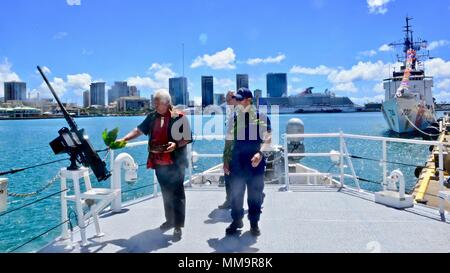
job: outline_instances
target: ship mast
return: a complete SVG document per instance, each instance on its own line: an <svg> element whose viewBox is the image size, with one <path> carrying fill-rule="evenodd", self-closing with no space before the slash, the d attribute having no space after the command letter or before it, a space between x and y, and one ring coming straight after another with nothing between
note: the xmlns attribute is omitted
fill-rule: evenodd
<svg viewBox="0 0 450 273"><path fill-rule="evenodd" d="M402 28L404 28L405 36L404 40L402 42L392 43L388 46L395 47L402 47L403 55L397 55L398 62L404 63L402 69L403 71L408 59L408 51L413 50L417 52L421 51L422 49L426 49L428 45L427 41L419 38L416 42L414 39L414 32L410 23L413 19L412 17L406 16L406 25ZM430 58L429 52L427 49L426 53L416 54L417 61L421 62L422 61ZM416 63L413 64L414 70L416 69Z"/></svg>

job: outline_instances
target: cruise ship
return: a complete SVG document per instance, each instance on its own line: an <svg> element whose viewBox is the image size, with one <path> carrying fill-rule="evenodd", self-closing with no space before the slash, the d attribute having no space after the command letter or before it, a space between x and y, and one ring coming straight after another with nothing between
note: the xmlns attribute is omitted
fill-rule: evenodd
<svg viewBox="0 0 450 273"><path fill-rule="evenodd" d="M354 112L362 111L363 107L353 103L351 99L347 97L338 97L333 92L326 90L322 93L313 93L314 87L309 87L298 95L276 98L259 98L259 105L267 105L268 107L276 105L279 107L279 113L282 114L307 113L331 113Z"/></svg>
<svg viewBox="0 0 450 273"><path fill-rule="evenodd" d="M426 75L423 60L429 57L428 54L420 54L420 51L426 49L426 41L422 40L414 41L413 31L410 24L412 18L406 17L405 36L403 43L391 44L391 46L402 46L402 55L399 56L398 61L403 63L400 71L394 71L392 77L384 80L385 98L382 109L386 121L392 131L401 134L418 132L428 136L437 135L439 132L436 123L435 104L432 92L433 82L433 78Z"/></svg>

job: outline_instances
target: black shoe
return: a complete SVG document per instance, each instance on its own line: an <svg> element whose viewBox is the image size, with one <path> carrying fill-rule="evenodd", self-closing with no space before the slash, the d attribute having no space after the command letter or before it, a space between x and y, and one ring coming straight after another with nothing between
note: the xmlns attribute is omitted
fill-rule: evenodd
<svg viewBox="0 0 450 273"><path fill-rule="evenodd" d="M164 223L160 226L161 231L162 230L168 230L174 227L174 225L172 223L166 222Z"/></svg>
<svg viewBox="0 0 450 273"><path fill-rule="evenodd" d="M182 229L180 227L176 227L174 230L173 236L177 239L179 239L177 240L181 239L182 235Z"/></svg>
<svg viewBox="0 0 450 273"><path fill-rule="evenodd" d="M251 227L250 231L253 236L257 237L261 235L261 232L259 228L258 224L252 224Z"/></svg>
<svg viewBox="0 0 450 273"><path fill-rule="evenodd" d="M231 203L232 202L226 201L221 205L217 207L222 210L226 210L231 209Z"/></svg>
<svg viewBox="0 0 450 273"><path fill-rule="evenodd" d="M238 220L240 221L233 221L230 225L226 230L226 234L228 235L232 235L237 233L237 230L243 228L243 224L242 220Z"/></svg>

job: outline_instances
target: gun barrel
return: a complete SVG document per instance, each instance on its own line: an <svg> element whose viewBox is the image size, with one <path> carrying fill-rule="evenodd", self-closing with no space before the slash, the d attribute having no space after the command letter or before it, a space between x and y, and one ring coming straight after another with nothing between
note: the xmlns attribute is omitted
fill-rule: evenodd
<svg viewBox="0 0 450 273"><path fill-rule="evenodd" d="M65 118L69 125L71 130L76 131L78 128L74 120L67 111L60 100L57 94L50 83L40 66L37 66L37 68L44 80L46 84L55 98Z"/></svg>

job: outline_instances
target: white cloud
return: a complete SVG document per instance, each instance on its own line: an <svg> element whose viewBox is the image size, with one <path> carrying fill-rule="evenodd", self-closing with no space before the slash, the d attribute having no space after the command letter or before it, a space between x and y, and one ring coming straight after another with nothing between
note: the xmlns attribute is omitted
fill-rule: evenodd
<svg viewBox="0 0 450 273"><path fill-rule="evenodd" d="M450 61L446 61L440 58L436 58L429 60L425 61L425 68L428 75L439 78L449 77L450 79Z"/></svg>
<svg viewBox="0 0 450 273"><path fill-rule="evenodd" d="M167 90L169 86L168 87L169 78L175 77L176 73L172 71L170 64L165 64L153 63L150 67L147 72L148 76L144 77L139 76L129 77L127 80L129 85L133 85L139 88L144 88L151 89L154 91L163 90Z"/></svg>
<svg viewBox="0 0 450 273"><path fill-rule="evenodd" d="M446 79L445 79L437 83L436 87L439 89L443 90L450 91L450 78Z"/></svg>
<svg viewBox="0 0 450 273"><path fill-rule="evenodd" d="M11 70L12 66L12 64L5 58L1 64L0 62L0 96L3 97L4 95L4 82L13 81L20 81L20 77L14 72Z"/></svg>
<svg viewBox="0 0 450 273"><path fill-rule="evenodd" d="M353 82L345 82L343 83L337 83L333 86L332 90L334 91L347 92L355 93L359 91L359 90L355 85Z"/></svg>
<svg viewBox="0 0 450 273"><path fill-rule="evenodd" d="M385 52L392 51L393 49L393 47L387 44L382 44L384 45L380 46L379 51L381 52Z"/></svg>
<svg viewBox="0 0 450 273"><path fill-rule="evenodd" d="M215 90L222 91L233 89L233 86L235 89L235 82L232 80L228 78L224 78L222 79L218 78L214 78L214 80Z"/></svg>
<svg viewBox="0 0 450 273"><path fill-rule="evenodd" d="M438 48L450 45L450 42L446 40L437 40L439 41L434 41L430 42L427 48L429 50L434 50Z"/></svg>
<svg viewBox="0 0 450 273"><path fill-rule="evenodd" d="M322 65L319 66L314 68L303 67L299 66L293 66L290 71L290 73L295 74L314 75L327 75L334 71L336 71L335 70L326 66Z"/></svg>
<svg viewBox="0 0 450 273"><path fill-rule="evenodd" d="M262 63L265 64L271 63L269 64L279 63L286 59L286 56L283 54L279 54L275 57L269 57L262 59L264 58L256 58L248 59L246 63L249 65L257 65Z"/></svg>
<svg viewBox="0 0 450 273"><path fill-rule="evenodd" d="M79 74L67 75L65 80L60 77L54 77L50 82L55 91L59 97L62 97L69 91L77 96L81 96L83 91L90 89L90 85L93 81L91 75L84 73ZM38 88L32 90L32 93L36 94L36 92L40 92L40 97L51 97L51 94L45 82L42 82Z"/></svg>
<svg viewBox="0 0 450 273"><path fill-rule="evenodd" d="M51 74L51 71L48 67L44 66L40 68L42 69L42 71L47 75ZM35 73L39 75L40 75L39 71L35 70L37 71Z"/></svg>
<svg viewBox="0 0 450 273"><path fill-rule="evenodd" d="M369 12L375 14L383 14L387 13L388 10L387 5L392 0L367 0L367 4L369 9Z"/></svg>
<svg viewBox="0 0 450 273"><path fill-rule="evenodd" d="M377 83L373 88L373 91L376 93L383 93L385 92L383 82L381 82Z"/></svg>
<svg viewBox="0 0 450 273"><path fill-rule="evenodd" d="M373 50L368 50L360 52L359 53L358 55L366 57L372 57L376 55L377 53L377 51Z"/></svg>
<svg viewBox="0 0 450 273"><path fill-rule="evenodd" d="M59 97L63 96L67 90L66 84L63 78L55 77L54 78L50 83L55 91ZM32 90L32 94L33 93L39 92L41 98L42 97L52 97L52 96L45 82L42 82L40 86L37 88Z"/></svg>
<svg viewBox="0 0 450 273"><path fill-rule="evenodd" d="M83 49L81 54L85 56L89 56L94 54L94 51L92 50Z"/></svg>
<svg viewBox="0 0 450 273"><path fill-rule="evenodd" d="M80 6L81 4L81 0L66 0L67 4L70 6Z"/></svg>
<svg viewBox="0 0 450 273"><path fill-rule="evenodd" d="M293 77L289 79L291 80L290 81L295 83L302 82L302 79L297 77Z"/></svg>
<svg viewBox="0 0 450 273"><path fill-rule="evenodd" d="M372 81L381 82L386 77L388 77L393 66L400 66L397 64L385 63L381 61L373 62L369 61L365 62L360 61L355 65L348 69L342 68L333 68L323 65L315 67L305 67L295 66L291 69L291 73L295 74L318 75L327 76L328 81L334 86L331 89L335 91L356 92L359 90L355 83L358 81ZM376 90L380 91L380 86L375 86Z"/></svg>
<svg viewBox="0 0 450 273"><path fill-rule="evenodd" d="M60 32L56 33L53 37L54 40L60 40L65 38L68 34L67 32Z"/></svg>
<svg viewBox="0 0 450 273"><path fill-rule="evenodd" d="M205 45L207 43L208 39L208 35L206 33L202 33L201 35L200 33L199 40L202 45Z"/></svg>
<svg viewBox="0 0 450 273"><path fill-rule="evenodd" d="M357 81L381 81L385 77L389 76L390 67L393 65L389 63L383 63L381 60L376 62L360 62L349 69L344 69L336 70L330 73L328 77L329 80L334 83L343 83Z"/></svg>
<svg viewBox="0 0 450 273"><path fill-rule="evenodd" d="M224 69L236 69L235 62L236 56L232 48L228 48L218 52L212 55L205 54L196 58L191 65L191 68L196 68L204 66L209 67L215 70Z"/></svg>

